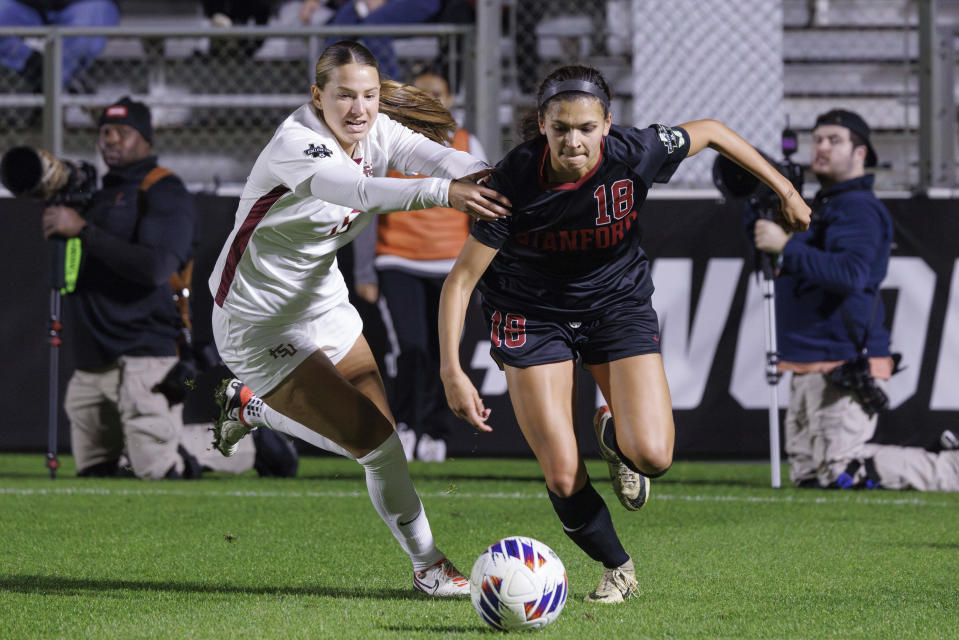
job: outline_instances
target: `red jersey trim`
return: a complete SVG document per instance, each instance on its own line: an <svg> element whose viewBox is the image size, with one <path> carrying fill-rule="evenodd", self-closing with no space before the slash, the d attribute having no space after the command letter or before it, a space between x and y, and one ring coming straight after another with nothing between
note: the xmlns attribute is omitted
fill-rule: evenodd
<svg viewBox="0 0 959 640"><path fill-rule="evenodd" d="M220 282L215 299L216 304L222 308L224 302L234 278L237 265L243 254L256 227L276 201L290 190L286 186L280 185L258 199L247 215L233 241L222 273Z"/></svg>

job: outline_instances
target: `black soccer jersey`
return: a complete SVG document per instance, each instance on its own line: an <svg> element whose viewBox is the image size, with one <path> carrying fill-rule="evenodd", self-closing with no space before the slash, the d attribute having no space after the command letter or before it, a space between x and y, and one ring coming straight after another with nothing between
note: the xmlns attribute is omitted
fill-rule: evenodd
<svg viewBox="0 0 959 640"><path fill-rule="evenodd" d="M603 142L601 159L593 170L574 184L547 185L544 168L549 153L544 136L522 144L510 151L493 172L489 186L507 196L513 204L512 216L490 222L481 221L473 226L472 234L481 244L500 249L477 286L492 307L531 316L573 321L593 319L603 315L605 309L622 301L648 299L653 292L648 259L640 246L639 211L653 182L667 182L690 149L687 131L658 124L642 129L613 126Z"/></svg>

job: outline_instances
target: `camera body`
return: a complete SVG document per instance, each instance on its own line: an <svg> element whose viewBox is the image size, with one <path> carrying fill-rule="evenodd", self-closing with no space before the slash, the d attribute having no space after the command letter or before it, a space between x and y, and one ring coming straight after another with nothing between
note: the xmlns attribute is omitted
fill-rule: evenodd
<svg viewBox="0 0 959 640"><path fill-rule="evenodd" d="M855 359L847 362L837 367L830 372L829 379L835 386L853 393L868 415L873 415L889 407L889 400L887 394L877 384L871 373L868 359L862 355Z"/></svg>
<svg viewBox="0 0 959 640"><path fill-rule="evenodd" d="M13 195L42 200L51 205L61 205L68 206L82 212L89 206L97 187L97 176L95 167L87 162L73 162L59 159L46 150L25 146L18 146L7 151L0 160L0 180Z"/></svg>
<svg viewBox="0 0 959 640"><path fill-rule="evenodd" d="M780 207L780 200L776 193L749 172L731 160L720 154L713 165L712 174L714 184L724 196L739 199L745 199L749 204L754 216L765 219L775 220ZM790 155L796 150L794 133L787 129L783 134L783 145L784 160L776 161L763 152L759 151L765 160L787 178L801 194L804 180L803 166L791 161Z"/></svg>

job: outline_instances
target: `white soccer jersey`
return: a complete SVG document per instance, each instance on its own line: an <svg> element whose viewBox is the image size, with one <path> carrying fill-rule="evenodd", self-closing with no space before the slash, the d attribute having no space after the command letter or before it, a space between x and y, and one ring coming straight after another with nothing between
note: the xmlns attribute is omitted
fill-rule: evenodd
<svg viewBox="0 0 959 640"><path fill-rule="evenodd" d="M351 159L308 102L284 120L255 162L241 196L234 227L219 256L209 281L215 303L229 314L255 324L282 324L316 316L347 298L348 290L335 260L336 250L348 243L371 221L373 214L448 205L449 180L475 172L487 166L469 154L444 147L379 113L367 136L358 145ZM383 177L390 170L438 177L416 180Z"/></svg>

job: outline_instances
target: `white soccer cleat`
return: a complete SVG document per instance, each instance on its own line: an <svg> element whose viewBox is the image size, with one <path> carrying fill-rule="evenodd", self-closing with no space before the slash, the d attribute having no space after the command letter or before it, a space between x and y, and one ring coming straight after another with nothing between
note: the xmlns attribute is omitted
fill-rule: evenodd
<svg viewBox="0 0 959 640"><path fill-rule="evenodd" d="M951 430L947 429L941 432L939 443L942 450L949 451L959 449L959 437Z"/></svg>
<svg viewBox="0 0 959 640"><path fill-rule="evenodd" d="M414 460L417 436L415 432L404 423L401 422L397 424L396 430L402 446L407 461L409 462Z"/></svg>
<svg viewBox="0 0 959 640"><path fill-rule="evenodd" d="M428 434L424 434L420 436L416 449L416 455L419 460L427 462L442 462L446 460L447 444L442 438L433 438Z"/></svg>
<svg viewBox="0 0 959 640"><path fill-rule="evenodd" d="M601 456L607 463L614 490L621 503L627 510L636 511L642 508L648 499L650 490L650 484L649 479L642 475L633 471L622 462L618 454L607 446L604 441L603 434L612 416L608 406L604 405L598 408L594 416L593 424Z"/></svg>
<svg viewBox="0 0 959 640"><path fill-rule="evenodd" d="M590 602L610 604L623 602L627 599L638 596L638 585L632 560L631 559L619 567L613 568L605 568L599 584L596 589L584 598L584 602Z"/></svg>
<svg viewBox="0 0 959 640"><path fill-rule="evenodd" d="M448 559L444 558L423 571L414 571L413 582L415 588L429 595L441 597L456 596L470 596L469 580L458 571Z"/></svg>
<svg viewBox="0 0 959 640"><path fill-rule="evenodd" d="M244 406L254 395L252 391L238 379L226 379L216 392L215 399L220 411L218 418L214 421L213 432L213 447L226 457L230 457L236 453L239 441L254 429L241 422L240 417Z"/></svg>

